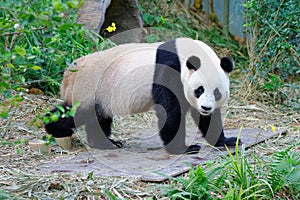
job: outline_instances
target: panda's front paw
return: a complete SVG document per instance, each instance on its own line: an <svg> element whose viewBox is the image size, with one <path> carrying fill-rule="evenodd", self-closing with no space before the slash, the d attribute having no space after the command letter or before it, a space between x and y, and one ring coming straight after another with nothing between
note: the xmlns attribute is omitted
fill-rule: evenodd
<svg viewBox="0 0 300 200"><path fill-rule="evenodd" d="M217 147L226 146L224 145L229 146L235 146L236 144L236 142L238 142L238 145L241 145L242 143L240 139L237 141L237 138L238 137L231 137L229 138L224 138L220 141L218 141L218 142L215 146Z"/></svg>
<svg viewBox="0 0 300 200"><path fill-rule="evenodd" d="M122 142L113 140L114 139L109 139L108 141L106 140L99 142L100 141L95 142L95 140L91 141L89 141L89 146L93 148L101 149L106 150L111 150L115 149L120 148L123 146Z"/></svg>
<svg viewBox="0 0 300 200"><path fill-rule="evenodd" d="M196 154L200 151L201 147L200 145L190 145L185 152L185 154Z"/></svg>
<svg viewBox="0 0 300 200"><path fill-rule="evenodd" d="M184 145L185 146L172 145L168 145L166 146L165 147L166 151L170 154L178 155L181 154L194 154L198 153L201 147L198 145L192 145L188 146Z"/></svg>

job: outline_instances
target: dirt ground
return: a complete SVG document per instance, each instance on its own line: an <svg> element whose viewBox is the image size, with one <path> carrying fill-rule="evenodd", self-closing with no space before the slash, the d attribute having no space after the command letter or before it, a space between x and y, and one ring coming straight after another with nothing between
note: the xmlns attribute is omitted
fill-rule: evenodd
<svg viewBox="0 0 300 200"><path fill-rule="evenodd" d="M0 148L0 197L5 195L20 199L57 199L61 197L65 199L86 199L90 198L99 199L107 199L110 193L120 198L143 199L149 197L153 199L167 199L164 195L164 188L167 187L168 181L159 184L122 177L112 177L108 178L100 177L95 177L92 172L87 176L79 173L71 175L60 171L60 172L48 174L41 174L36 172L35 165L58 158L63 155L74 155L87 148L75 137L73 139L73 149L69 151L64 150L57 146L52 146L52 150L50 155L43 155L30 149L28 142L38 138L42 138L45 134L41 120L36 120L37 116L41 115L60 101L47 96L24 94L24 101L20 104L19 108L13 111L7 120L0 119L0 131L2 144ZM245 102L239 99L232 97L224 111L224 126L227 128L258 128L269 130L272 126L276 128L284 128L288 130L287 135L281 135L247 150L249 154L254 153L259 156L266 156L270 154L274 151L282 149L300 140L299 128L300 126L300 114L291 109L280 110L255 101ZM143 114L115 118L113 131L114 137L120 140L130 140L130 133L156 127L156 120L154 112L143 113ZM188 126L193 126L192 120L188 120Z"/></svg>

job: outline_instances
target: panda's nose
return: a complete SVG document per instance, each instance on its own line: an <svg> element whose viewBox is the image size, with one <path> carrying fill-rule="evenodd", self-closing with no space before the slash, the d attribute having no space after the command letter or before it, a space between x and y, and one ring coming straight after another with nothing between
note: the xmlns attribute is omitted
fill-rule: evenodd
<svg viewBox="0 0 300 200"><path fill-rule="evenodd" d="M213 108L211 107L202 106L200 107L206 111L209 111Z"/></svg>

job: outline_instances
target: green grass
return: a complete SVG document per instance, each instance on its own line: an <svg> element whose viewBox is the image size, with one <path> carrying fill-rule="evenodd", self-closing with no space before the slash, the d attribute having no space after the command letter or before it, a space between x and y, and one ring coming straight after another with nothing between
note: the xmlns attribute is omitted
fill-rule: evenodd
<svg viewBox="0 0 300 200"><path fill-rule="evenodd" d="M171 180L171 183L166 192L167 196L171 199L220 199L237 200L248 199L252 200L261 199L271 199L280 196L282 194L291 199L300 199L300 156L296 150L299 146L299 142L281 151L277 151L266 158L262 159L246 154L244 146L240 148L236 145L234 156L227 148L228 156L213 162L207 163L205 169L200 166L192 167L187 178L181 177L175 178ZM255 162L250 164L248 160L252 160Z"/></svg>

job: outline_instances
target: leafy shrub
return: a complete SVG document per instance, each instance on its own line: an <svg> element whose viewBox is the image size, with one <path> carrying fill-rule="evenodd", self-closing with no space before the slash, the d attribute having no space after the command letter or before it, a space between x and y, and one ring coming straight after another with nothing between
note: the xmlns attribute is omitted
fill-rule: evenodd
<svg viewBox="0 0 300 200"><path fill-rule="evenodd" d="M298 152L292 151L295 147L297 148L300 144L299 142L293 145L292 145L284 150L275 152L269 159L269 164L267 165L269 173L267 177L275 193L276 192L280 192L280 190L285 190L289 191L290 196L294 199L299 199L300 195L299 196L300 186L300 157Z"/></svg>
<svg viewBox="0 0 300 200"><path fill-rule="evenodd" d="M282 89L284 85L283 82L289 80L289 78L297 78L300 74L300 24L299 17L300 9L298 0L289 0L285 1L281 0L249 0L245 3L246 15L246 22L248 41L248 51L250 56L249 79L250 83L259 86L256 89L262 90L269 94ZM277 100L281 103L281 98L286 99L285 95L282 91Z"/></svg>
<svg viewBox="0 0 300 200"><path fill-rule="evenodd" d="M145 39L147 42L151 42L164 41L176 38L177 37L187 37L196 38L197 31L193 29L194 24L191 21L189 15L186 15L182 12L173 12L174 8L179 9L175 2L171 0L164 0L162 1L156 0L152 1L141 1L141 9L145 28L146 27L150 27L153 34L146 35Z"/></svg>
<svg viewBox="0 0 300 200"><path fill-rule="evenodd" d="M29 1L12 0L8 1L2 1L0 5L0 70L5 76L2 75L1 81L7 82L7 84L18 83L20 87L37 87L48 93L57 94L59 85L64 69L75 59L96 50L100 50L104 48L105 43L99 43L102 39L84 29L75 21L77 8L82 4L82 1L72 0L65 1L59 0L35 0Z"/></svg>
<svg viewBox="0 0 300 200"><path fill-rule="evenodd" d="M244 66L249 62L245 45L241 45L231 38L225 36L223 31L214 23L207 25L201 17L201 13L197 13L191 10L187 11L180 2L171 0L156 0L152 1L140 0L142 15L143 13L144 26L148 28L149 34L144 38L148 42L164 41L180 37L188 37L200 40L211 46L221 56L231 56L235 60L236 66L240 68Z"/></svg>
<svg viewBox="0 0 300 200"><path fill-rule="evenodd" d="M82 26L76 23L76 11L82 5L83 1L71 0L33 0L29 1L21 0L6 0L0 2L0 99L0 117L4 118L8 118L10 112L14 110L23 99L21 93L27 88L39 88L47 94L58 94L60 83L64 70L74 59L95 51L104 49L113 45L96 34L82 28Z"/></svg>

